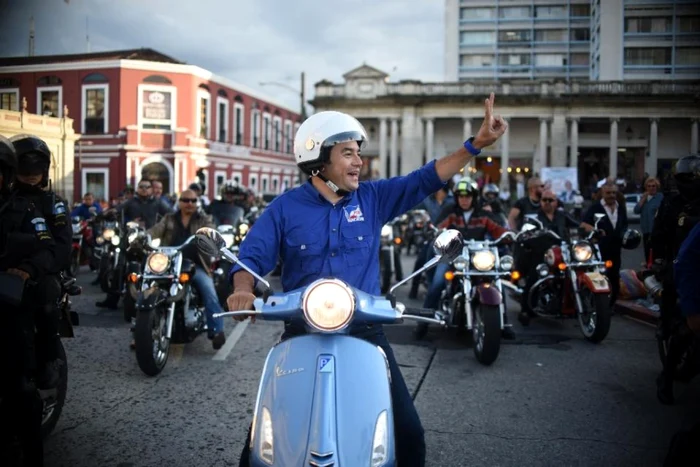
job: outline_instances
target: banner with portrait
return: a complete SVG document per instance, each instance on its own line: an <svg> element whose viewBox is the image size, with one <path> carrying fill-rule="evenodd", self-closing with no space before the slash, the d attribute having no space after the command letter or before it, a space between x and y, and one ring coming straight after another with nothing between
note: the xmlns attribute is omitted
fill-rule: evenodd
<svg viewBox="0 0 700 467"><path fill-rule="evenodd" d="M556 196L561 196L562 193L572 190L579 191L578 182L578 175L577 168L573 167L545 167L541 169L541 179L546 188L550 188Z"/></svg>

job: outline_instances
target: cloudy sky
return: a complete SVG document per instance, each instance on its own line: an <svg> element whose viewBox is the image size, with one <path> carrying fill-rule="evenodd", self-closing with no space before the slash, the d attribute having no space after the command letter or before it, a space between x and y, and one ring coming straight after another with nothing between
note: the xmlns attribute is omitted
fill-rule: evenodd
<svg viewBox="0 0 700 467"><path fill-rule="evenodd" d="M306 72L308 98L313 97L313 84L323 79L341 83L343 73L365 62L391 74L391 79L420 79L426 81L442 81L444 48L443 40L444 0L68 0L12 0L0 0L0 56L22 56L28 53L29 18L33 15L35 20L35 55L78 53L86 52L86 20L87 16L91 51L99 51L148 47L260 90L296 109L299 101L292 91L276 86L260 86L259 82L276 81L298 88L300 71Z"/></svg>

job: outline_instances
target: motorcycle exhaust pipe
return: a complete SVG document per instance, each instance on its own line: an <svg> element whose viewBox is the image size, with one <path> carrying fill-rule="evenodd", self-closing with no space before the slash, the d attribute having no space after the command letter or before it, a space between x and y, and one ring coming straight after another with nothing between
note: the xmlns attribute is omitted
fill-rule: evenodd
<svg viewBox="0 0 700 467"><path fill-rule="evenodd" d="M659 281L658 281L654 275L651 275L645 278L643 282L649 294L650 294L654 297L661 297L663 290L663 284Z"/></svg>

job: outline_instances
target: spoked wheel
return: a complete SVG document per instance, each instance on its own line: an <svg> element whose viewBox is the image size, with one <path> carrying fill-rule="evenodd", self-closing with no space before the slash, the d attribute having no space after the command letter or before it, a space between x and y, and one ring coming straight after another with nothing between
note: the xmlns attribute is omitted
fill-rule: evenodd
<svg viewBox="0 0 700 467"><path fill-rule="evenodd" d="M580 290L580 297L584 313L578 313L578 319L581 331L585 338L591 342L598 343L605 339L609 331L611 324L610 299L608 294L595 294L585 287Z"/></svg>
<svg viewBox="0 0 700 467"><path fill-rule="evenodd" d="M61 341L59 340L58 358L64 362L60 369L58 387L54 390L40 391L42 402L42 412L41 433L42 439L46 439L54 429L60 417L65 401L67 390L68 370L66 353Z"/></svg>
<svg viewBox="0 0 700 467"><path fill-rule="evenodd" d="M478 305L475 309L474 315L473 330L474 353L478 361L484 365L490 365L497 359L500 349L501 334L500 317L500 308L496 306Z"/></svg>
<svg viewBox="0 0 700 467"><path fill-rule="evenodd" d="M139 311L138 314L134 331L135 351L138 364L142 371L149 376L156 376L162 371L166 364L168 358L170 341L167 337L167 309L163 306L147 311Z"/></svg>

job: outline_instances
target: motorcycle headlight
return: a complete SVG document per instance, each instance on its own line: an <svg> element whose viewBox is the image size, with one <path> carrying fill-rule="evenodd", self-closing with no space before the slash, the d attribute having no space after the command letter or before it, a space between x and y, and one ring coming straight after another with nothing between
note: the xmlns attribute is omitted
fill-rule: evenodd
<svg viewBox="0 0 700 467"><path fill-rule="evenodd" d="M482 250L475 253L472 257L472 261L475 268L479 271L483 272L491 270L494 267L496 258L492 252L488 250Z"/></svg>
<svg viewBox="0 0 700 467"><path fill-rule="evenodd" d="M247 233L249 229L249 225L244 223L239 225L239 233L240 235L244 235Z"/></svg>
<svg viewBox="0 0 700 467"><path fill-rule="evenodd" d="M112 245L117 246L119 246L120 242L120 238L118 235L114 235L113 237L112 235L111 241Z"/></svg>
<svg viewBox="0 0 700 467"><path fill-rule="evenodd" d="M128 235L127 239L129 244L131 244L137 238L138 234L138 232L133 232L129 234Z"/></svg>
<svg viewBox="0 0 700 467"><path fill-rule="evenodd" d="M150 254L147 261L147 265L150 271L156 274L160 274L167 270L170 263L170 260L168 256L159 252L155 252Z"/></svg>
<svg viewBox="0 0 700 467"><path fill-rule="evenodd" d="M453 262L455 269L461 271L466 269L467 267L467 259L462 256L458 256Z"/></svg>
<svg viewBox="0 0 700 467"><path fill-rule="evenodd" d="M112 229L108 229L104 229L102 236L106 241L112 240L110 239L115 235L115 231Z"/></svg>
<svg viewBox="0 0 700 467"><path fill-rule="evenodd" d="M342 329L351 321L355 308L355 298L352 290L339 280L331 279L322 279L309 285L302 298L303 310L307 322L318 331L325 332L333 332Z"/></svg>
<svg viewBox="0 0 700 467"><path fill-rule="evenodd" d="M593 252L592 248L590 244L586 242L578 242L573 247L573 254L576 261L581 262L585 262L591 259Z"/></svg>
<svg viewBox="0 0 700 467"><path fill-rule="evenodd" d="M100 245L104 244L105 240L102 236L100 236L95 239L97 240L95 240L98 245Z"/></svg>
<svg viewBox="0 0 700 467"><path fill-rule="evenodd" d="M226 247L229 248L233 245L234 241L234 235L231 233L227 233L225 234L221 234L221 235L225 242Z"/></svg>
<svg viewBox="0 0 700 467"><path fill-rule="evenodd" d="M392 226L388 225L384 225L381 230L381 237L391 237L393 234L393 230Z"/></svg>
<svg viewBox="0 0 700 467"><path fill-rule="evenodd" d="M514 260L512 256L509 255L505 255L501 257L500 261L500 265L501 269L505 271L509 271L513 269Z"/></svg>

